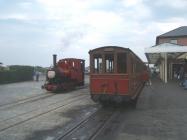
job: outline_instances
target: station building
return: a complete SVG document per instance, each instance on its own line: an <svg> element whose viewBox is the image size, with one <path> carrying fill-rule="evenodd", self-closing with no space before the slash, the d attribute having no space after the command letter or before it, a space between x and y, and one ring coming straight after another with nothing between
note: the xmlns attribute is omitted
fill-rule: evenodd
<svg viewBox="0 0 187 140"><path fill-rule="evenodd" d="M145 54L148 60L149 65L150 64L154 64L158 66L160 73L159 72L160 79L161 79L166 83L170 80L176 78L176 76L181 67L185 67L185 70L187 70L187 26L183 26L163 34L156 37L156 43L154 46L147 48L145 48Z"/></svg>

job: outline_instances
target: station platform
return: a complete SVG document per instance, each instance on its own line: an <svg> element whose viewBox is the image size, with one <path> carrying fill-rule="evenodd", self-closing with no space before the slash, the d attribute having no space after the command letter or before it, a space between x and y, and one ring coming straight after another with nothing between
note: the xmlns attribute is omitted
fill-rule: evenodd
<svg viewBox="0 0 187 140"><path fill-rule="evenodd" d="M155 107L156 106L159 108L183 108L183 107L187 108L187 90L179 84L180 82L176 80L171 80L167 82L169 83L165 83L161 80L157 78L152 78L151 81L151 85L146 85L144 89L142 95L141 93L142 98L151 98L150 101L150 108L153 103Z"/></svg>
<svg viewBox="0 0 187 140"><path fill-rule="evenodd" d="M126 139L131 140L178 140L187 139L187 132L186 134L187 128L187 91L180 87L178 81L168 81L168 83L164 83L164 82L158 79L152 79L152 84L150 87L149 85L145 86L138 100L137 106L135 110L128 110L124 111L119 119L124 120L116 127L117 131L115 138L110 135L107 138L122 140Z"/></svg>

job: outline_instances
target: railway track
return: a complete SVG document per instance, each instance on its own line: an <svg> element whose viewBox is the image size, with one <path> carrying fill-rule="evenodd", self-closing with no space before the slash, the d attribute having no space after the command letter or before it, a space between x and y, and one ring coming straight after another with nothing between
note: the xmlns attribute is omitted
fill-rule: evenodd
<svg viewBox="0 0 187 140"><path fill-rule="evenodd" d="M30 113L34 112L35 111L40 109L41 107L41 105L39 109L38 107L36 110L36 108L29 111L27 111L23 113L21 113L17 115L11 117L1 120L0 119L0 123L6 121L10 120L17 117ZM51 103L48 105L47 106L55 105L55 104L63 102L69 98L70 97L65 97L67 98L62 98L62 100L59 100L55 102ZM79 94L70 98L75 98L81 96L82 95L86 95L84 94ZM46 106L45 105L45 107L46 107Z"/></svg>
<svg viewBox="0 0 187 140"><path fill-rule="evenodd" d="M106 129L108 124L116 117L119 112L115 111L112 115L107 118L100 126L91 136L89 139L90 140L94 140L98 138L96 137L98 137L100 133L102 133L103 130Z"/></svg>
<svg viewBox="0 0 187 140"><path fill-rule="evenodd" d="M67 140L74 139L91 140L95 140L98 135L104 130L111 121L112 120L119 114L119 113L120 112L113 108L114 109L108 109L106 110L102 108L96 111L86 118L83 119L73 126L68 130L64 133L56 137L54 140Z"/></svg>
<svg viewBox="0 0 187 140"><path fill-rule="evenodd" d="M20 105L26 103L33 102L38 100L47 98L56 95L54 94L47 93L45 94L37 95L33 96L18 100L13 102L0 105L0 110L5 109L12 107L14 107L18 105Z"/></svg>
<svg viewBox="0 0 187 140"><path fill-rule="evenodd" d="M90 96L83 94L85 95L80 95L73 97L69 100L65 101L67 102L62 104L62 100L55 103L50 104L50 105L43 109L44 108L40 109L36 109L36 110L21 114L14 117L10 118L5 121L1 121L0 124L0 133L8 129L16 126L33 119L41 116L52 112L56 110L61 108L65 108L70 105L76 104L76 103L81 101L81 100L89 97ZM25 116L27 117L24 117Z"/></svg>
<svg viewBox="0 0 187 140"><path fill-rule="evenodd" d="M27 103L34 102L39 100L44 99L51 97L58 94L53 93L44 93L46 94L37 95L33 96L18 100L13 102L0 105L0 110L5 109L6 109L20 105ZM88 87L88 84L85 84L85 86L79 87L75 89L77 91Z"/></svg>

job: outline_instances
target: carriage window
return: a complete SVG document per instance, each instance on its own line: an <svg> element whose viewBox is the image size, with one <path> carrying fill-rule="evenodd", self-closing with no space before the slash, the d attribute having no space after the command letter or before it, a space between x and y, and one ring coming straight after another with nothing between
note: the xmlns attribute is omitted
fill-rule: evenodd
<svg viewBox="0 0 187 140"><path fill-rule="evenodd" d="M94 59L94 73L102 73L102 57L100 56L95 56Z"/></svg>
<svg viewBox="0 0 187 140"><path fill-rule="evenodd" d="M85 71L85 65L84 61L81 61L81 71Z"/></svg>
<svg viewBox="0 0 187 140"><path fill-rule="evenodd" d="M106 63L105 68L105 72L113 73L114 71L114 55L112 54L106 54L105 57L105 65Z"/></svg>
<svg viewBox="0 0 187 140"><path fill-rule="evenodd" d="M118 73L126 73L127 71L127 57L126 53L118 53L117 58L117 69Z"/></svg>

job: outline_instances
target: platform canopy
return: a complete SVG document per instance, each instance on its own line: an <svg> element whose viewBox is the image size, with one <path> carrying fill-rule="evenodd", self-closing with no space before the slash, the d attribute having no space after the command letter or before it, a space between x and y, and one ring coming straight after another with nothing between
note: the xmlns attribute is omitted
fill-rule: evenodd
<svg viewBox="0 0 187 140"><path fill-rule="evenodd" d="M168 80L168 71L169 71L170 74L169 75L171 75L172 68L170 68L170 66L168 70L168 57L169 58L177 59L186 58L187 50L187 46L183 46L175 44L169 43L165 43L161 44L147 48L145 48L145 53L149 64L159 64L160 70L160 77L166 84Z"/></svg>
<svg viewBox="0 0 187 140"><path fill-rule="evenodd" d="M185 53L187 53L187 46L183 46L175 44L169 43L164 43L159 45L158 45L147 48L145 48L145 53L149 63L152 64L156 64L161 57L162 59L162 55L166 53L167 53L167 56L174 58L176 58L184 54Z"/></svg>

